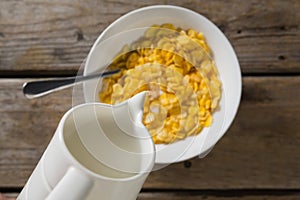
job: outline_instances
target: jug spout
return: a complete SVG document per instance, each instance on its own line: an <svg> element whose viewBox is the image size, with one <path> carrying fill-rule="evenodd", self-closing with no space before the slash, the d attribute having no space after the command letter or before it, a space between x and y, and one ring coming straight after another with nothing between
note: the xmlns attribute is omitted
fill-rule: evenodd
<svg viewBox="0 0 300 200"><path fill-rule="evenodd" d="M142 122L144 103L146 96L147 92L141 92L132 97L127 100L120 103L112 106L112 111L107 113L109 114L110 113L112 117L113 118L111 122L107 122L104 124L109 124L112 126L116 127L121 130L121 134L126 133L127 136L136 137L141 133L145 131L143 131L137 130L141 128L145 130L145 127ZM148 134L145 138L149 136ZM109 117L106 118L109 119Z"/></svg>
<svg viewBox="0 0 300 200"><path fill-rule="evenodd" d="M147 93L146 91L139 93L134 96L128 100L128 109L132 119L136 122L138 123L142 123L142 119L144 107L144 104Z"/></svg>

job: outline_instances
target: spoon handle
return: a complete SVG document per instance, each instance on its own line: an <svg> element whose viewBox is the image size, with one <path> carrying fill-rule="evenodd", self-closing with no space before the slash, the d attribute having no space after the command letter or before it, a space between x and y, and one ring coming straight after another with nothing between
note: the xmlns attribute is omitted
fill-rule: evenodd
<svg viewBox="0 0 300 200"><path fill-rule="evenodd" d="M55 91L56 91L70 87L78 83L88 80L100 77L108 76L116 73L120 71L120 69L116 69L118 70L115 70L104 72L82 76L78 76L62 78L43 80L37 81L27 82L23 84L23 94L29 99L31 99L43 96Z"/></svg>

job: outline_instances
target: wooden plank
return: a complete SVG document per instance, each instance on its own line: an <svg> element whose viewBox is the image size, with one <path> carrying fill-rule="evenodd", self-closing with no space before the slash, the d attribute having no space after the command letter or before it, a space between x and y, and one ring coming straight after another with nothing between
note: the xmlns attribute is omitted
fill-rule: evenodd
<svg viewBox="0 0 300 200"><path fill-rule="evenodd" d="M145 6L162 3L158 0L146 1L129 1L124 0L104 1L91 0L87 1L79 1L67 0L51 2L39 0L33 2L1 0L0 8L0 75L8 75L25 74L29 75L38 74L60 74L65 73L72 74L76 72L88 53L91 46L101 31L120 16L132 10ZM300 22L300 2L296 0L290 0L240 1L235 0L223 1L218 0L206 1L193 1L171 0L164 3L186 7L206 16L222 29L235 48L243 73L299 73L300 30L299 26Z"/></svg>
<svg viewBox="0 0 300 200"><path fill-rule="evenodd" d="M236 119L228 132L205 159L194 159L186 166L192 166L188 168L183 164L176 164L152 174L144 187L166 188L170 187L195 189L200 188L249 188L253 187L258 188L299 188L298 180L300 180L299 165L300 151L299 147L300 143L300 127L299 123L300 119L300 96L299 77L277 78L273 77L265 78L250 78L244 78L243 98Z"/></svg>
<svg viewBox="0 0 300 200"><path fill-rule="evenodd" d="M276 194L266 194L259 192L257 193L256 191L250 192L241 193L238 191L225 192L221 191L209 192L207 195L207 192L199 191L188 192L184 191L178 191L176 192L157 192L141 193L138 198L137 200L155 200L159 199L172 200L298 200L300 196L300 192L296 192L289 194L283 193L276 195L277 191L273 192Z"/></svg>
<svg viewBox="0 0 300 200"><path fill-rule="evenodd" d="M151 173L144 186L145 189L157 188L164 189L212 189L277 188L300 189L300 161L299 157L300 133L300 100L300 77L295 75L290 77L243 77L243 95L241 105L236 119L228 132L216 146L212 152L204 159L193 159L187 162L179 163L171 165L166 168ZM62 115L71 105L71 90L63 91L56 93L44 98L29 101L22 96L20 87L24 80L20 79L0 79L0 184L0 188L19 187L23 186L47 145Z"/></svg>
<svg viewBox="0 0 300 200"><path fill-rule="evenodd" d="M18 194L14 193L7 193L1 194L0 192L0 200L15 200Z"/></svg>
<svg viewBox="0 0 300 200"><path fill-rule="evenodd" d="M229 195L227 192L219 191L209 192L207 195L207 192L199 191L188 192L188 191L176 191L172 192L141 192L136 200L156 200L160 199L171 200L298 200L300 197L300 192L281 192L274 191L274 194L265 194L262 192L253 191L249 192L241 193L238 191L231 191ZM12 198L10 199L1 199L0 195L0 200L12 200L17 197L18 193L4 193L3 196L7 198ZM235 195L234 192L238 192Z"/></svg>

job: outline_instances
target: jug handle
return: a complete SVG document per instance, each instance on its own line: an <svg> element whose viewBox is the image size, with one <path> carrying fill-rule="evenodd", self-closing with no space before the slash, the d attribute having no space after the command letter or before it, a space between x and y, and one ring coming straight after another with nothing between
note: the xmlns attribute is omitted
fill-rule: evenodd
<svg viewBox="0 0 300 200"><path fill-rule="evenodd" d="M87 176L74 167L69 167L69 168L66 173L63 177L54 188L47 197L46 200L66 200L64 199L80 200L84 199L93 185L93 181Z"/></svg>

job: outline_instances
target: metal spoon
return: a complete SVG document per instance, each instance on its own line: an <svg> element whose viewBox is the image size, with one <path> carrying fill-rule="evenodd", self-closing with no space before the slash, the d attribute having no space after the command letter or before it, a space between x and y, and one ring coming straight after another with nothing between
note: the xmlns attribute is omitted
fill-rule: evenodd
<svg viewBox="0 0 300 200"><path fill-rule="evenodd" d="M38 81L27 82L23 84L23 92L25 96L29 99L31 99L43 96L53 92L56 91L70 87L78 83L88 80L94 79L100 77L108 76L119 72L121 70L119 69L115 70L98 73L92 74L84 76L77 76L64 78L50 79Z"/></svg>

